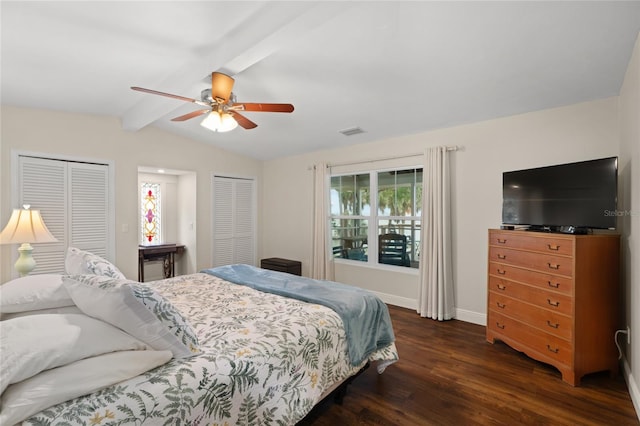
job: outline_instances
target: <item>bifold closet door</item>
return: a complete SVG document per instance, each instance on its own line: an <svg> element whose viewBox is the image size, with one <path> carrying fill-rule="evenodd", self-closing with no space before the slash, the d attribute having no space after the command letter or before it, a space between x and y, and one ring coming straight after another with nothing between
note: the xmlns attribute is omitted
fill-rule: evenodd
<svg viewBox="0 0 640 426"><path fill-rule="evenodd" d="M111 224L109 200L109 165L95 164L23 156L19 156L18 197L20 205L28 204L33 209L39 209L47 227L58 241L53 243L35 244L33 255L38 265L32 274L55 273L64 273L64 261L67 247L71 246L86 250L113 261L109 235Z"/></svg>
<svg viewBox="0 0 640 426"><path fill-rule="evenodd" d="M256 265L256 206L255 179L217 176L213 177L213 233L212 237L213 249L212 267L241 263Z"/></svg>

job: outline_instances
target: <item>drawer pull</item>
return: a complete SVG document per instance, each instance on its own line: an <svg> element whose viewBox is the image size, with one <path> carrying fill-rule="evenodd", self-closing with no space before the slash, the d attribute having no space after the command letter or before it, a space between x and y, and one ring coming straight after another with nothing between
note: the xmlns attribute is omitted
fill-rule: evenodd
<svg viewBox="0 0 640 426"><path fill-rule="evenodd" d="M502 260L506 259L506 255L501 254L497 254L497 257Z"/></svg>
<svg viewBox="0 0 640 426"><path fill-rule="evenodd" d="M560 284L561 283L553 283L550 281L548 281L548 286L554 288L559 288Z"/></svg>
<svg viewBox="0 0 640 426"><path fill-rule="evenodd" d="M548 343L547 345L547 349L551 352L555 353L556 355L559 351L559 348L552 348Z"/></svg>
<svg viewBox="0 0 640 426"><path fill-rule="evenodd" d="M498 302L496 302L496 304L499 308L503 309L507 306L505 304Z"/></svg>
<svg viewBox="0 0 640 426"><path fill-rule="evenodd" d="M500 329L504 329L505 327L506 326L498 322L496 322L496 327Z"/></svg>
<svg viewBox="0 0 640 426"><path fill-rule="evenodd" d="M548 263L548 267L551 269L557 270L561 267L560 266L559 264L553 264L549 262Z"/></svg>
<svg viewBox="0 0 640 426"><path fill-rule="evenodd" d="M556 324L549 322L551 321L547 320L547 324L550 328L551 327L555 329L558 329L559 325L559 323L554 323Z"/></svg>
<svg viewBox="0 0 640 426"><path fill-rule="evenodd" d="M506 273L506 271L505 270L497 269L497 273L503 275L507 274Z"/></svg>
<svg viewBox="0 0 640 426"><path fill-rule="evenodd" d="M559 249L559 245L552 244L548 244L548 249L554 251L558 251Z"/></svg>
<svg viewBox="0 0 640 426"><path fill-rule="evenodd" d="M506 239L502 239L498 238L497 241L500 244L506 244L507 240Z"/></svg>
<svg viewBox="0 0 640 426"><path fill-rule="evenodd" d="M497 288L502 291L504 291L506 288L506 286L501 284L497 284Z"/></svg>
<svg viewBox="0 0 640 426"><path fill-rule="evenodd" d="M561 302L557 301L552 302L551 299L547 299L549 305L556 307L558 307L560 303Z"/></svg>

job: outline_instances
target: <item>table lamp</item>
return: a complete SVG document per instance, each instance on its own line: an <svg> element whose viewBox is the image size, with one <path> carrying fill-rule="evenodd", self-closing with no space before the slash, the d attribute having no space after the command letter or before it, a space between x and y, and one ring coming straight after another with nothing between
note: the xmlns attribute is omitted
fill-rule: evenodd
<svg viewBox="0 0 640 426"><path fill-rule="evenodd" d="M36 263L32 256L33 248L30 243L35 243L56 242L57 240L49 231L43 221L39 210L30 210L30 205L24 205L22 209L14 209L9 221L0 234L0 244L22 244L18 249L19 257L14 266L21 276L26 276L35 268Z"/></svg>

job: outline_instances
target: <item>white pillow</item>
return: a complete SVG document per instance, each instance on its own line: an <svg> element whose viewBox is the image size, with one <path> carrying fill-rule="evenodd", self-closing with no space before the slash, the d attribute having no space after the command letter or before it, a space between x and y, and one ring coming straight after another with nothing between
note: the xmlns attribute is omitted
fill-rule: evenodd
<svg viewBox="0 0 640 426"><path fill-rule="evenodd" d="M156 350L170 350L176 358L185 358L200 353L197 337L190 325L180 312L167 300L148 286L135 282L93 275L77 275L64 277L64 284L76 305L86 314L102 320L114 325L146 343Z"/></svg>
<svg viewBox="0 0 640 426"><path fill-rule="evenodd" d="M91 274L105 276L113 278L122 279L126 278L117 267L105 259L95 254L72 247L68 247L65 262L65 270L67 274Z"/></svg>
<svg viewBox="0 0 640 426"><path fill-rule="evenodd" d="M0 394L4 391L8 385L24 380L45 370L64 365L85 358L110 352L126 350L144 350L149 348L144 343L107 323L82 314L44 314L16 318L0 322L0 366Z"/></svg>
<svg viewBox="0 0 640 426"><path fill-rule="evenodd" d="M33 310L20 312L10 313L0 313L0 320L7 320L24 316L31 315L54 314L84 314L77 306L73 305L74 306L68 306L56 308L52 308Z"/></svg>
<svg viewBox="0 0 640 426"><path fill-rule="evenodd" d="M16 424L47 408L68 400L91 393L139 375L147 371L164 364L171 359L172 355L170 351L121 351L97 356L77 361L54 369L50 369L21 382L9 386L3 394L0 403L0 425L11 425Z"/></svg>
<svg viewBox="0 0 640 426"><path fill-rule="evenodd" d="M12 280L0 286L0 313L10 313L70 306L75 305L67 291L62 284L62 275L56 274L43 274L39 275L30 275Z"/></svg>

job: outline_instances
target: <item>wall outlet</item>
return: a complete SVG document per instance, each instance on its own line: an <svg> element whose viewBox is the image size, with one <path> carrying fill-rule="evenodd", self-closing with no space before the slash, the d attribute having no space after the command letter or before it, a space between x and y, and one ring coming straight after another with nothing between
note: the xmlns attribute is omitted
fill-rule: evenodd
<svg viewBox="0 0 640 426"><path fill-rule="evenodd" d="M630 328L628 325L626 329L627 342L628 346L631 342L631 337Z"/></svg>

